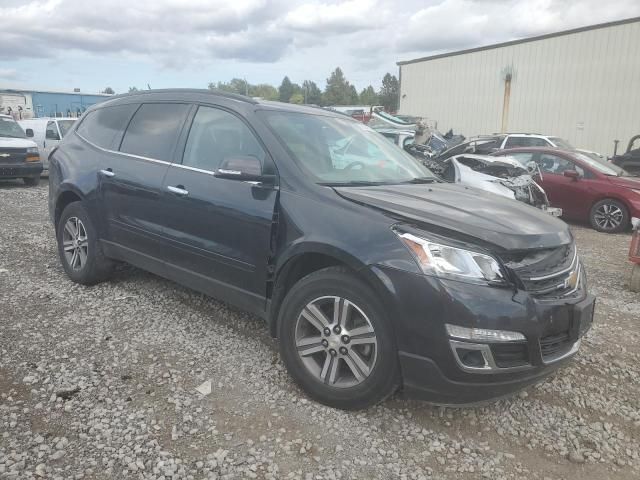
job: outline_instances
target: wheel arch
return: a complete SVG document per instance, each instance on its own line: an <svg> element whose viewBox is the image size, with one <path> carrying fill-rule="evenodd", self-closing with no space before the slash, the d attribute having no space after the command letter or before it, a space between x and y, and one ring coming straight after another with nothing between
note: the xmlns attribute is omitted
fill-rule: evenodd
<svg viewBox="0 0 640 480"><path fill-rule="evenodd" d="M269 290L267 319L271 336L277 338L277 319L282 302L287 293L296 282L315 271L332 266L341 266L345 267L367 284L379 295L388 296L388 291L378 276L363 262L356 257L342 249L334 246L323 244L310 243L296 246L284 255L277 264L271 287ZM384 297L382 304L387 305Z"/></svg>
<svg viewBox="0 0 640 480"><path fill-rule="evenodd" d="M54 205L54 228L57 228L58 223L61 215L65 208L71 203L84 200L84 196L78 189L71 185L61 185L61 191L59 192Z"/></svg>

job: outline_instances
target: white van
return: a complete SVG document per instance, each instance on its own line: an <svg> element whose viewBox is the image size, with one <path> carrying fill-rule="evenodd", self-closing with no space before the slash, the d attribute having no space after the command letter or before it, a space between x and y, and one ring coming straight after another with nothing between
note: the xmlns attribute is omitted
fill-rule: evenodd
<svg viewBox="0 0 640 480"><path fill-rule="evenodd" d="M48 173L48 157L50 153L58 144L77 119L64 117L60 118L38 118L22 120L17 121L24 130L25 130L27 137L35 141L38 146L43 164L45 174Z"/></svg>

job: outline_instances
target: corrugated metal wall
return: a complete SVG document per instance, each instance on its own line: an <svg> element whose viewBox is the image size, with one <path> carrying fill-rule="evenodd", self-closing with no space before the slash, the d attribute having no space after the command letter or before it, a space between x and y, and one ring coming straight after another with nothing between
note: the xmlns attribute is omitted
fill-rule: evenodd
<svg viewBox="0 0 640 480"><path fill-rule="evenodd" d="M624 150L630 137L640 133L640 21L632 22L485 50L401 65L400 113L418 115L437 121L439 130L444 132L451 128L467 136L492 133L501 131L505 77L508 72L512 73L510 104L507 131L540 133L561 136L577 147L597 151L607 155L612 155L614 138L621 141L619 148Z"/></svg>
<svg viewBox="0 0 640 480"><path fill-rule="evenodd" d="M71 94L51 92L32 92L32 101L35 116L39 117L72 116L79 116L89 107L94 104L105 100L109 98L104 96L87 94Z"/></svg>

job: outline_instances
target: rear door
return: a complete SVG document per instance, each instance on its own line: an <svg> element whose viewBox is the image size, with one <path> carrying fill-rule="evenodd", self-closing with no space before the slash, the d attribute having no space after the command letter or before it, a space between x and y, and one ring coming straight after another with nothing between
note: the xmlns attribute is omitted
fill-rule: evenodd
<svg viewBox="0 0 640 480"><path fill-rule="evenodd" d="M108 161L103 163L101 171L100 194L101 204L107 224L109 240L138 253L158 258L162 258L164 247L162 240L162 221L163 213L159 207L163 179L169 165L173 159L178 138L191 106L184 103L146 103L130 107L123 115L128 113L133 115L129 121L125 119L126 132L114 140L118 145L110 155Z"/></svg>
<svg viewBox="0 0 640 480"><path fill-rule="evenodd" d="M185 132L183 161L170 166L165 177L160 210L169 247L165 257L174 277L186 284L251 310L258 311L264 307L272 225L277 196L277 187L257 185L252 183L214 177L214 173L224 159L251 156L258 158L263 166L263 171L274 172L275 168L266 150L247 122L233 111L217 107L200 105L197 110L189 130Z"/></svg>

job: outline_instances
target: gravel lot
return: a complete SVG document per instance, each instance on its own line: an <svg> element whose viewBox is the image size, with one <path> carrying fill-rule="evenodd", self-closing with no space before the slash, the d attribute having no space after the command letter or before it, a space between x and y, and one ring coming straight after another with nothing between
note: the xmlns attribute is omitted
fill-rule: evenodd
<svg viewBox="0 0 640 480"><path fill-rule="evenodd" d="M436 407L397 396L363 413L346 413L315 404L293 385L279 359L277 346L260 320L162 279L130 267L120 268L112 281L88 289L71 283L60 268L46 208L47 185L27 189L21 182L0 182L0 457L0 478L92 479L249 478L353 479L358 478L403 479L448 478L532 479L640 478L640 295L626 290L631 265L626 260L630 235L604 235L579 226L573 226L598 304L594 326L576 359L554 377L515 396L483 407L456 409ZM195 389L209 379L213 392L204 396Z"/></svg>

